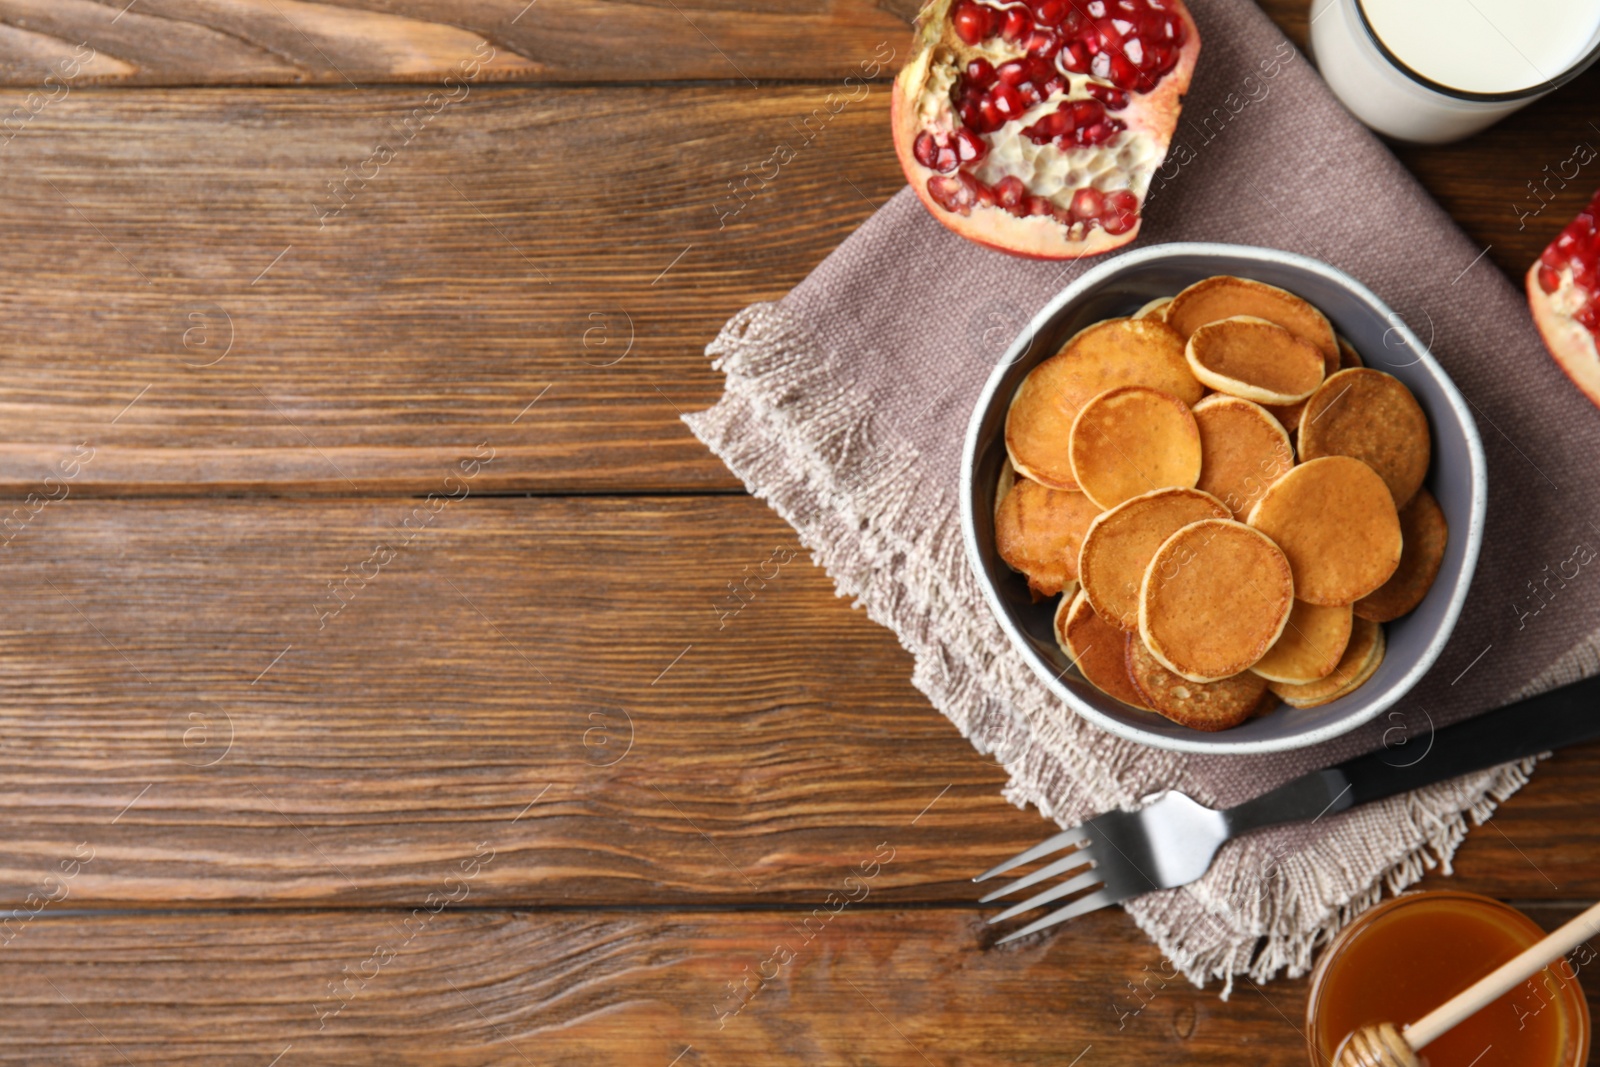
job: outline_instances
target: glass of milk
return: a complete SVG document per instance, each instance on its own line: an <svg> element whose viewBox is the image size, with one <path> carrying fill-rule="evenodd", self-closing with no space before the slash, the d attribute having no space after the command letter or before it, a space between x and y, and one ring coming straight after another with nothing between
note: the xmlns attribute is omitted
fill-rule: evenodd
<svg viewBox="0 0 1600 1067"><path fill-rule="evenodd" d="M1374 130L1393 138L1420 143L1445 143L1473 134L1577 76L1600 56L1600 0L1312 0L1310 38L1315 60L1326 82L1348 109Z"/></svg>

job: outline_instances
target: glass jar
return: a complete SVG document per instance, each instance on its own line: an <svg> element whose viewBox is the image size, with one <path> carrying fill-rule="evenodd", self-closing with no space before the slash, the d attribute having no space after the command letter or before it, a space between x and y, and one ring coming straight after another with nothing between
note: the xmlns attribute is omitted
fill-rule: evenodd
<svg viewBox="0 0 1600 1067"><path fill-rule="evenodd" d="M1600 57L1600 33L1591 14L1587 39L1575 42L1575 55L1557 64L1542 55L1518 87L1501 91L1468 91L1441 83L1414 68L1398 51L1405 46L1386 44L1363 0L1311 0L1310 47L1323 78L1342 103L1365 124L1386 136L1417 143L1445 143L1473 134L1573 79ZM1484 0L1448 3L1438 0L1387 0L1386 12L1401 6L1409 8L1415 17L1432 17L1442 29L1460 21L1505 17L1510 0L1488 5L1492 10L1484 12ZM1502 56L1512 64L1528 63L1528 57L1501 33ZM1595 12L1594 0L1563 0L1579 26L1583 12ZM1521 22L1534 17L1522 11ZM1563 30L1552 27L1550 32L1561 35Z"/></svg>
<svg viewBox="0 0 1600 1067"><path fill-rule="evenodd" d="M1328 1067L1345 1037L1358 1027L1388 1020L1399 1027L1413 1022L1542 938L1546 932L1524 914L1492 898L1455 891L1424 891L1404 894L1368 910L1345 929L1325 951L1313 972L1307 1010L1307 1048L1314 1067ZM1585 966L1600 965L1600 946L1582 946L1466 1020L1421 1051L1430 1067L1585 1067L1590 1040L1590 1016L1577 976Z"/></svg>

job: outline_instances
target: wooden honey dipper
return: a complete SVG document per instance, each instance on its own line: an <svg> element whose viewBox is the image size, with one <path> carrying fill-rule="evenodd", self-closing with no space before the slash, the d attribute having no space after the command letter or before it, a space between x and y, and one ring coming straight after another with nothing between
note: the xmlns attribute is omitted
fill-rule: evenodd
<svg viewBox="0 0 1600 1067"><path fill-rule="evenodd" d="M1390 1021L1364 1027L1347 1036L1335 1056L1335 1067L1423 1067L1416 1053L1460 1023L1600 931L1600 904L1596 904L1414 1023L1399 1029Z"/></svg>

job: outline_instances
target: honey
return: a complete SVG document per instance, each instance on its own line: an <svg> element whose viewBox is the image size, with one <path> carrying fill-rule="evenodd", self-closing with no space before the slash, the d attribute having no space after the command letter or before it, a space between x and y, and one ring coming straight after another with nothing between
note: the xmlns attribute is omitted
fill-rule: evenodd
<svg viewBox="0 0 1600 1067"><path fill-rule="evenodd" d="M1521 912L1488 898L1448 890L1406 894L1368 911L1340 935L1325 953L1314 974L1308 1008L1308 1044L1313 1067L1329 1067L1345 1035L1362 1026L1387 1021L1400 1026L1413 1022L1543 937L1545 932ZM1428 1067L1583 1067L1589 1043L1589 1016L1572 960L1558 962L1470 1017L1420 1051Z"/></svg>

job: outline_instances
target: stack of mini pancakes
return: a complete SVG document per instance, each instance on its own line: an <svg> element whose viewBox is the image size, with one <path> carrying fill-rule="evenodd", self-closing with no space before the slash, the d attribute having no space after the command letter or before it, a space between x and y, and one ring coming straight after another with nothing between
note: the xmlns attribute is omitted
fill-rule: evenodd
<svg viewBox="0 0 1600 1067"><path fill-rule="evenodd" d="M1398 379L1368 367L1315 307L1290 292L1247 279L1219 275L1147 305L1132 316L1089 325L1028 374L1011 401L1004 434L1010 462L1001 479L996 507L997 551L1039 598L1061 596L1055 619L1058 641L1086 680L1116 699L1198 730L1224 730L1284 703L1301 709L1322 705L1354 691L1375 673L1385 652L1382 624L1410 612L1421 602L1439 571L1448 534L1443 512L1422 484L1432 456L1429 423L1414 397Z"/></svg>

